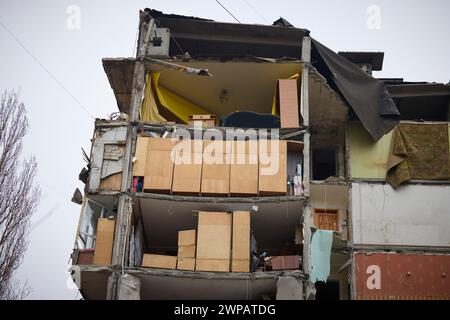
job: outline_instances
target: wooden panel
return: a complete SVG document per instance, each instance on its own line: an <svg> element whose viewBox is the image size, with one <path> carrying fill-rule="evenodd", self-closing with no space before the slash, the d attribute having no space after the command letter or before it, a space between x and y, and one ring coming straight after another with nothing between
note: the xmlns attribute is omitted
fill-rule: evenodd
<svg viewBox="0 0 450 320"><path fill-rule="evenodd" d="M262 159L260 154L259 161L259 193L262 195L286 195L287 191L287 156L286 152L284 153L276 153L269 156L274 157L278 157L278 169L275 165L274 174L264 174L263 168L270 168L270 165L266 165L262 163Z"/></svg>
<svg viewBox="0 0 450 320"><path fill-rule="evenodd" d="M230 213L222 212L199 212L197 246L197 258L208 259L220 259L229 260L231 255L231 243L232 221L232 216Z"/></svg>
<svg viewBox="0 0 450 320"><path fill-rule="evenodd" d="M232 259L241 260L250 260L250 211L234 211L233 213L232 248Z"/></svg>
<svg viewBox="0 0 450 320"><path fill-rule="evenodd" d="M196 254L196 245L189 245L187 246L179 246L178 249L178 255L177 253L178 258L195 258Z"/></svg>
<svg viewBox="0 0 450 320"><path fill-rule="evenodd" d="M233 258L231 265L231 271L234 272L250 272L250 260L234 260Z"/></svg>
<svg viewBox="0 0 450 320"><path fill-rule="evenodd" d="M176 161L174 167L174 172L172 190L175 193L188 193L192 194L199 193L201 189L202 161L202 140L192 140L188 150L182 149L176 153ZM183 161L185 163L181 163L181 159L188 159L188 161ZM183 144L179 144L180 147Z"/></svg>
<svg viewBox="0 0 450 320"><path fill-rule="evenodd" d="M201 271L222 272L229 272L230 266L230 260L220 259L201 259L197 258L196 261L196 271Z"/></svg>
<svg viewBox="0 0 450 320"><path fill-rule="evenodd" d="M232 246L232 259L231 272L250 272L250 263L249 265L250 257L250 211L234 211L233 214Z"/></svg>
<svg viewBox="0 0 450 320"><path fill-rule="evenodd" d="M179 257L177 261L177 269L179 270L194 271L195 269L196 258L183 258Z"/></svg>
<svg viewBox="0 0 450 320"><path fill-rule="evenodd" d="M184 246L195 245L196 243L196 230L194 229L192 230L184 230L178 231L178 246Z"/></svg>
<svg viewBox="0 0 450 320"><path fill-rule="evenodd" d="M115 191L120 191L121 187L121 185L122 171L118 173L114 174L104 178L100 180L100 189L104 190Z"/></svg>
<svg viewBox="0 0 450 320"><path fill-rule="evenodd" d="M115 220L110 220L106 218L99 218L97 226L96 241L94 257L93 263L97 265L110 265L112 260L112 252L114 237L115 224Z"/></svg>
<svg viewBox="0 0 450 320"><path fill-rule="evenodd" d="M144 254L143 258L142 267L156 268L167 269L176 269L177 260L176 256L161 255L151 254Z"/></svg>
<svg viewBox="0 0 450 320"><path fill-rule="evenodd" d="M208 194L216 194L225 195L229 194L230 189L229 184L230 186L230 154L218 154L216 157L221 159L222 164L208 164L204 162L202 168L202 172L201 193Z"/></svg>
<svg viewBox="0 0 450 320"><path fill-rule="evenodd" d="M339 231L338 221L338 210L334 209L314 209L314 223L317 228L324 230L330 230Z"/></svg>
<svg viewBox="0 0 450 320"><path fill-rule="evenodd" d="M257 195L258 191L258 145L257 141L234 141L232 145L232 150L230 170L230 193L237 195Z"/></svg>
<svg viewBox="0 0 450 320"><path fill-rule="evenodd" d="M170 151L166 151L150 150L149 148L146 167L144 181L144 190L153 191L159 191L170 192L172 186L173 168L174 167Z"/></svg>
<svg viewBox="0 0 450 320"><path fill-rule="evenodd" d="M278 80L278 87L280 112L280 116L281 128L292 128L299 127L299 115L298 92L298 85L296 79L289 79L285 80Z"/></svg>
<svg viewBox="0 0 450 320"><path fill-rule="evenodd" d="M135 156L136 160L133 165L133 176L145 176L146 162L147 164L148 147L150 139L151 138L147 137L139 136L137 139Z"/></svg>

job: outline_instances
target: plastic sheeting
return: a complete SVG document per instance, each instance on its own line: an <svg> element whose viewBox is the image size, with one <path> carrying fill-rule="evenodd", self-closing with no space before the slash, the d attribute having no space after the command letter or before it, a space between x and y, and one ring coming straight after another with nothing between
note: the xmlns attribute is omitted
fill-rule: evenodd
<svg viewBox="0 0 450 320"><path fill-rule="evenodd" d="M313 48L318 55L315 58L323 61L318 61L319 65L317 68L319 72L325 76L332 87L336 87L355 113L365 128L375 141L382 136L392 130L399 119L399 112L386 88L382 82L374 78L346 59L331 50L317 41L312 39ZM321 66L319 62L324 62Z"/></svg>
<svg viewBox="0 0 450 320"><path fill-rule="evenodd" d="M328 277L330 273L330 265L331 251L333 240L333 230L325 230L317 229L314 233L312 237L311 244L311 268L310 281L313 283L320 281L326 282Z"/></svg>

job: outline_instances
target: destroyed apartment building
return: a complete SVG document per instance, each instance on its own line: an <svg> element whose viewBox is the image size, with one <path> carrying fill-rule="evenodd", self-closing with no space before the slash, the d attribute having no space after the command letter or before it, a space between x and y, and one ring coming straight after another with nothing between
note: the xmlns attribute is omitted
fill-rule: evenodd
<svg viewBox="0 0 450 320"><path fill-rule="evenodd" d="M382 69L384 54L379 52L334 52L310 36L310 31L294 27L281 18L272 25L259 25L224 23L145 9L140 14L136 58L103 58L103 66L117 101L119 112L109 120L97 119L87 166L79 175L85 186L84 195L75 192L73 200L82 206L72 258L71 274L84 299L443 299L450 299L450 188L449 157L450 85L376 78L371 74Z"/></svg>

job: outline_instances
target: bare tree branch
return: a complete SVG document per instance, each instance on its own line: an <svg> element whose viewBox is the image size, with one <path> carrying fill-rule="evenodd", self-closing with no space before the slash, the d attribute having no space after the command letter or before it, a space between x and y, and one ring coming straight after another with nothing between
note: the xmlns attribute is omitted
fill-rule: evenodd
<svg viewBox="0 0 450 320"><path fill-rule="evenodd" d="M36 210L40 197L40 188L34 181L37 170L37 163L34 157L25 160L21 158L22 146L22 141L28 130L29 125L24 104L19 102L16 92L4 92L0 99L0 299L22 299L29 294L29 288L26 282L22 286L19 281L14 279L14 275L23 260L28 243L27 238L31 217Z"/></svg>

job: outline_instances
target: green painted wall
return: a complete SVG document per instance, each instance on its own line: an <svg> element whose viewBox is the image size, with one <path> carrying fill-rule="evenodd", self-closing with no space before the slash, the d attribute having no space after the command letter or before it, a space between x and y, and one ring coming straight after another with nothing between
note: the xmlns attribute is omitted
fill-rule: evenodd
<svg viewBox="0 0 450 320"><path fill-rule="evenodd" d="M381 138L375 143L371 137L359 123L348 123L348 136L350 164L350 177L357 179L385 179L386 173L387 162L392 136L392 131ZM450 134L450 126L449 128L449 136Z"/></svg>

